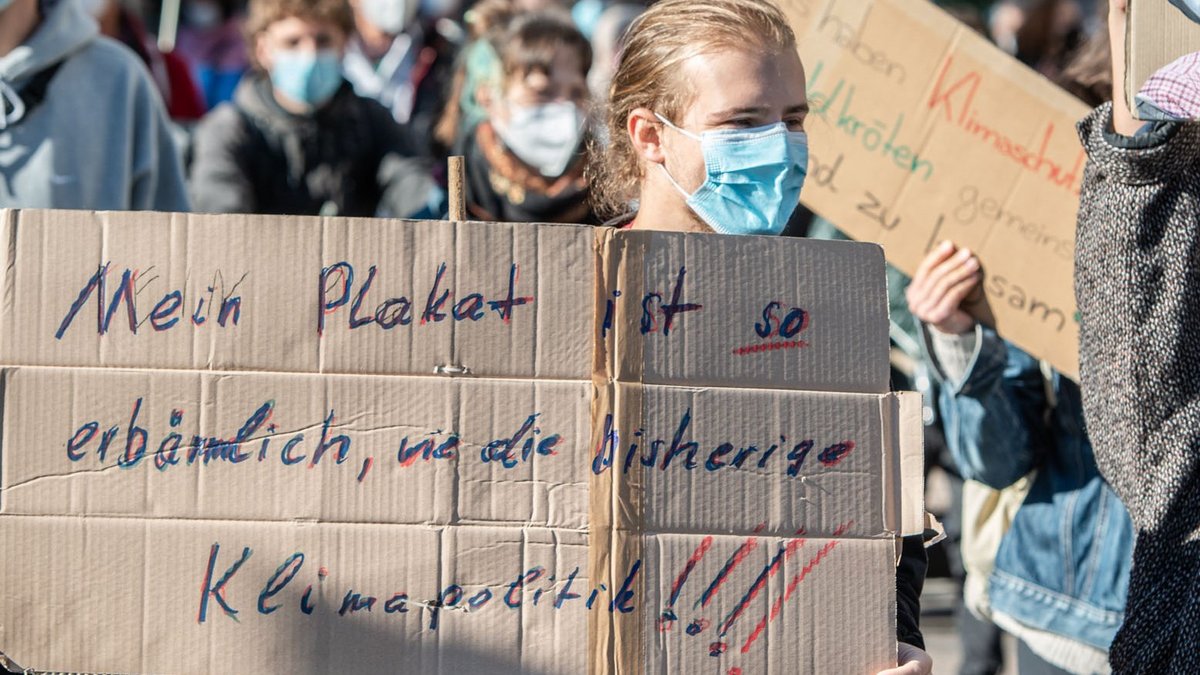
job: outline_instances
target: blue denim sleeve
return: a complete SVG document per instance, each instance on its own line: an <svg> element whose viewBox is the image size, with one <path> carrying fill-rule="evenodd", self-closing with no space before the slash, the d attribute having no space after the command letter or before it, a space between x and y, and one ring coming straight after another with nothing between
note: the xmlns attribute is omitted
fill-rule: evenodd
<svg viewBox="0 0 1200 675"><path fill-rule="evenodd" d="M1044 379L1037 360L1000 339L993 330L985 328L979 333L979 342L973 360L960 382L943 381L939 397L939 408L945 427L945 438L962 476L998 489L1009 486L1030 471L1053 443L1046 421L1048 405Z"/></svg>

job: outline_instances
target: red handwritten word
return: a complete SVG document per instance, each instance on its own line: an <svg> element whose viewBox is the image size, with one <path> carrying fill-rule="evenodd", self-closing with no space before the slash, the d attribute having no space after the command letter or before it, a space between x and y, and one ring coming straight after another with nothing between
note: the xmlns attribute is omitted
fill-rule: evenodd
<svg viewBox="0 0 1200 675"><path fill-rule="evenodd" d="M1084 152L1080 148L1071 171L1067 172L1065 163L1056 162L1045 155L1056 125L1047 121L1038 149L1034 150L1014 141L1012 137L981 121L973 103L983 81L982 74L971 70L952 83L948 78L954 58L947 56L927 105L930 110L941 110L946 120L958 126L987 143L998 153L1015 161L1027 170L1059 187L1066 189L1076 196L1080 193L1078 184L1084 159Z"/></svg>

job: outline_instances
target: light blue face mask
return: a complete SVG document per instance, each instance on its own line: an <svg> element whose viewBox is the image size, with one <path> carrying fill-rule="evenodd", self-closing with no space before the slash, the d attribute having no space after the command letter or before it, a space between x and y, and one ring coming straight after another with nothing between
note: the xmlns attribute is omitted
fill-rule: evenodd
<svg viewBox="0 0 1200 675"><path fill-rule="evenodd" d="M0 12L4 11L12 2L12 0L0 0Z"/></svg>
<svg viewBox="0 0 1200 675"><path fill-rule="evenodd" d="M753 234L776 235L781 233L797 204L807 171L808 153L806 133L789 131L783 122L750 129L718 130L706 131L698 135L679 128L660 115L656 115L660 121L684 135L700 142L706 167L706 179L695 192L688 194L662 165L664 172L692 210L716 232L726 234Z"/></svg>
<svg viewBox="0 0 1200 675"><path fill-rule="evenodd" d="M333 50L321 50L316 52L301 50L279 50L275 52L270 74L272 85L289 98L299 103L315 108L325 103L335 94L342 82L341 61L337 52Z"/></svg>

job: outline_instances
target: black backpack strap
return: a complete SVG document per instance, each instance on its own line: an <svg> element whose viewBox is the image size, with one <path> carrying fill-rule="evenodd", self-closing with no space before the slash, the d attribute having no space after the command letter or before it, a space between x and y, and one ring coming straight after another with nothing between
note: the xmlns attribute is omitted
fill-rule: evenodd
<svg viewBox="0 0 1200 675"><path fill-rule="evenodd" d="M24 85L14 92L24 106L24 115L27 116L44 101L50 84L64 62L60 60L40 71L26 81ZM16 110L14 102L7 96L0 96L3 107L3 116L6 118Z"/></svg>

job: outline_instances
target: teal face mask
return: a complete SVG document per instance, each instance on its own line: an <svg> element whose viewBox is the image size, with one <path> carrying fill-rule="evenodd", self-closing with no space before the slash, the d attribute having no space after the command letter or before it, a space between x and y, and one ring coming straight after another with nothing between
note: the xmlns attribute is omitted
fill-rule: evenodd
<svg viewBox="0 0 1200 675"><path fill-rule="evenodd" d="M0 0L0 12L4 11L12 2L12 0Z"/></svg>
<svg viewBox="0 0 1200 675"><path fill-rule="evenodd" d="M298 50L281 50L275 52L270 76L273 87L294 101L315 108L325 103L335 94L342 82L341 65L338 53L333 50L321 50L317 52Z"/></svg>
<svg viewBox="0 0 1200 675"><path fill-rule="evenodd" d="M695 192L688 194L662 165L664 172L692 210L716 232L724 234L752 234L777 235L781 233L797 204L807 171L808 153L806 133L789 131L783 122L758 128L706 131L697 135L677 127L660 115L656 115L660 121L684 135L700 142L706 167L706 179Z"/></svg>

